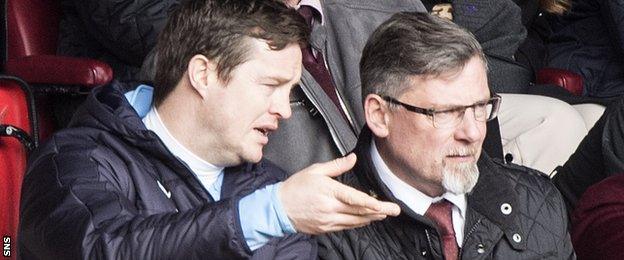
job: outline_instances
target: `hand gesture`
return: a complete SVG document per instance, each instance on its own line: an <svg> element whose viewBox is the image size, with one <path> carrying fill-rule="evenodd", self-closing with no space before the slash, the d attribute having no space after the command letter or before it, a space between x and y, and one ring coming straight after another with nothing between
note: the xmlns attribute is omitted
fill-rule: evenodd
<svg viewBox="0 0 624 260"><path fill-rule="evenodd" d="M317 234L359 227L366 225L373 221L384 219L388 215L395 216L400 213L400 208L397 204L380 201L360 191L340 183L332 178L340 175L349 170L354 166L356 159L354 153L328 162L311 165L290 177L280 186L279 196L285 211L297 231L309 234Z"/></svg>

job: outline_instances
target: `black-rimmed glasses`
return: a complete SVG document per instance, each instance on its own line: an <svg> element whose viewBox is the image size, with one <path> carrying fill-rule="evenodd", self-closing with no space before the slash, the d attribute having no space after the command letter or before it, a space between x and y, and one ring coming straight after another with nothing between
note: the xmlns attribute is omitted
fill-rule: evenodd
<svg viewBox="0 0 624 260"><path fill-rule="evenodd" d="M501 96L495 95L491 98L484 101L477 102L471 105L454 107L442 110L420 108L420 107L413 106L399 101L394 98L386 96L382 96L383 99L393 104L399 105L412 112L426 115L430 118L435 128L448 128L456 126L462 122L466 109L472 108L474 114L475 120L483 122L489 121L496 118L499 108L501 100Z"/></svg>

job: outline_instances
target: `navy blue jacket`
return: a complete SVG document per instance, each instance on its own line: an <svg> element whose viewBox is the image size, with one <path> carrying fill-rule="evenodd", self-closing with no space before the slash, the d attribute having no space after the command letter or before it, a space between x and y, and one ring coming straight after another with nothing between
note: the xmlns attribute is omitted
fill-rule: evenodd
<svg viewBox="0 0 624 260"><path fill-rule="evenodd" d="M571 70L582 75L584 80L584 94L588 96L601 97L612 97L624 94L624 0L577 0L572 3L572 11L564 16L557 18L552 22L553 34L549 40L548 49L549 53L548 66Z"/></svg>
<svg viewBox="0 0 624 260"><path fill-rule="evenodd" d="M308 259L316 257L316 243L309 236L298 234L272 240L261 248L253 252L247 246L239 221L238 203L240 198L260 188L287 178L284 172L267 161L225 169L220 202L215 202L187 166L172 155L153 132L146 129L141 120L120 91L125 88L118 83L96 89L77 112L68 128L57 133L32 156L23 185L19 237L21 258L26 259L275 259ZM170 199L159 186L158 181L170 194Z"/></svg>

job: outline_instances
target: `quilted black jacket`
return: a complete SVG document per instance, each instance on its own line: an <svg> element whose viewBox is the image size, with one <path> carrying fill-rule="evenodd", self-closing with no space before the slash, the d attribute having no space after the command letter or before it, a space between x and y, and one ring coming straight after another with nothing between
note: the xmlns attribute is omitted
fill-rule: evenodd
<svg viewBox="0 0 624 260"><path fill-rule="evenodd" d="M146 129L141 120L119 90L125 88L116 84L95 90L75 116L70 127L57 133L32 156L23 184L19 236L21 259L280 259L310 259L315 257L317 244L306 235L292 235L272 241L253 252L247 247L239 221L238 202L241 197L257 189L285 178L285 173L266 161L225 169L220 201L215 202L187 166L173 156L154 133Z"/></svg>
<svg viewBox="0 0 624 260"><path fill-rule="evenodd" d="M560 194L550 182L542 174L524 167L500 163L483 154L479 161L480 177L473 191L467 197L468 205L465 225L463 246L460 251L460 259L575 259L567 228L568 222L565 206ZM370 159L370 130L364 129L356 150L358 162L352 172L344 175L342 181L360 190L384 200L394 201L400 204L403 211L399 216L372 223L368 226L352 230L338 232L319 237L319 254L321 259L443 259L439 235L432 221L415 213L394 197L380 180ZM502 208L507 203L512 211L504 214Z"/></svg>

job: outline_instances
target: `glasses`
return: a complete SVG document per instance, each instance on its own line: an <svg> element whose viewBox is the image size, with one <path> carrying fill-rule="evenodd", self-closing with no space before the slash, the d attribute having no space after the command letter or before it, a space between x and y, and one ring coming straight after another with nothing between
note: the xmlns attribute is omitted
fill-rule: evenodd
<svg viewBox="0 0 624 260"><path fill-rule="evenodd" d="M406 104L388 96L382 96L383 99L393 104L399 105L412 112L427 115L432 122L435 128L450 128L459 125L463 120L464 114L468 108L472 108L475 120L482 122L489 121L496 118L499 108L501 100L501 96L495 95L493 97L485 101L481 101L467 106L459 106L441 110L421 108Z"/></svg>

